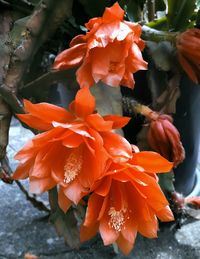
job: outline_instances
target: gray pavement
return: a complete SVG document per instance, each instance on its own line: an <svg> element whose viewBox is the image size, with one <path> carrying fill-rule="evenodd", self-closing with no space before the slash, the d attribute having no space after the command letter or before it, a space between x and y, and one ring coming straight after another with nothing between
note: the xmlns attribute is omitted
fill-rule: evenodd
<svg viewBox="0 0 200 259"><path fill-rule="evenodd" d="M23 258L25 253L29 252L36 255L41 259L61 259L112 258L120 259L125 257L120 254L116 255L113 251L112 246L104 247L99 237L81 246L79 250L72 250L64 244L63 239L58 237L53 227L48 221L47 214L36 209L27 201L23 194L18 188L16 184L8 185L0 182L0 199L1 203L0 208L0 259L14 259ZM143 259L196 259L200 258L200 220L192 223L185 225L180 229L175 231L168 227L163 227L159 233L159 238L151 240L140 237L137 238L135 248L132 254L126 258ZM11 159L15 153L23 144L27 139L32 137L31 133L23 128L14 120L10 132L10 142L8 150L8 154ZM12 161L12 167L16 167L16 162ZM40 198L46 201L45 194ZM28 188L26 180L24 185Z"/></svg>

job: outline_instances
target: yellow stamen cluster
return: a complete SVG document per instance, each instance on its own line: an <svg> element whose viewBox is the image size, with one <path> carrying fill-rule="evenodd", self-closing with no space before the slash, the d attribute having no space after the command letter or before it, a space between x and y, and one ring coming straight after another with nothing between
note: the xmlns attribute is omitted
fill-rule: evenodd
<svg viewBox="0 0 200 259"><path fill-rule="evenodd" d="M116 230L118 232L120 232L122 227L125 222L124 212L123 210L117 211L116 211L114 207L111 207L108 212L108 214L110 217L109 226Z"/></svg>
<svg viewBox="0 0 200 259"><path fill-rule="evenodd" d="M74 153L71 153L66 160L66 162L64 168L64 183L69 183L73 181L76 177L80 171L81 170L83 161L82 156L78 155Z"/></svg>

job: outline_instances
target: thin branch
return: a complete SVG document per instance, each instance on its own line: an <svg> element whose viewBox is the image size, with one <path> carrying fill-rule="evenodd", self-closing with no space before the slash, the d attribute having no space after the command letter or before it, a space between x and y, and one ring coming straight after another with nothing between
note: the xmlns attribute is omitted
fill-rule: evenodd
<svg viewBox="0 0 200 259"><path fill-rule="evenodd" d="M45 86L49 87L50 86L54 83L60 82L69 82L70 79L74 82L75 80L75 69L72 69L68 70L52 70L46 73L32 81L27 84L19 90L26 94L27 91L27 93L33 88L39 88ZM73 89L78 85L73 83L69 84L69 83L67 85L70 89L74 88Z"/></svg>
<svg viewBox="0 0 200 259"><path fill-rule="evenodd" d="M43 202L39 201L34 197L29 195L28 191L27 191L21 183L20 181L16 180L15 181L16 183L19 188L25 196L27 200L31 202L32 205L36 208L41 211L44 211L50 213L50 212L49 208L46 207Z"/></svg>
<svg viewBox="0 0 200 259"><path fill-rule="evenodd" d="M10 90L6 85L2 84L1 86L0 84L0 94L1 96L4 100L11 108L13 113L22 113L22 114L26 112L24 111L22 103L20 102L14 93L10 91Z"/></svg>
<svg viewBox="0 0 200 259"><path fill-rule="evenodd" d="M0 172L0 179L4 182L8 184L12 184L13 182L13 181L11 177L12 171L9 165L9 162L7 156L6 156L2 159L1 163Z"/></svg>
<svg viewBox="0 0 200 259"><path fill-rule="evenodd" d="M4 157L6 153L6 147L8 143L8 132L11 119L11 114L10 107L14 112L19 112L24 113L20 104L17 99L14 95L16 95L18 86L21 81L24 74L26 72L27 66L31 61L38 49L42 44L55 30L59 24L63 22L66 17L71 15L72 0L60 0L56 1L52 0L44 0L40 2L27 22L25 28L23 32L24 33L20 32L21 41L15 49L13 44L11 53L5 51L5 59L10 58L2 65L8 68L5 75L1 77L4 78L3 83L0 87L0 93L4 101L0 99L0 115L2 115L0 122L0 159ZM9 102L10 108L5 104ZM49 21L51 21L51 25L49 25ZM6 30L5 35L8 33Z"/></svg>
<svg viewBox="0 0 200 259"><path fill-rule="evenodd" d="M24 187L20 182L21 181L16 180L15 181L17 185L23 193L28 201L30 201L32 205L36 208L41 211L45 211L49 213L50 213L50 211L45 205L43 202L37 200L34 196L30 196L26 189ZM13 181L11 177L12 173L12 170L9 164L9 161L6 155L5 158L1 160L0 175L0 179L6 183L11 184L13 183Z"/></svg>

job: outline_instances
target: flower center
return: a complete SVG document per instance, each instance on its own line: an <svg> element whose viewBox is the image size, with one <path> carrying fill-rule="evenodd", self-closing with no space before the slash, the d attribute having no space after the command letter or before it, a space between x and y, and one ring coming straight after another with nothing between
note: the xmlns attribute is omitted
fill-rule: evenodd
<svg viewBox="0 0 200 259"><path fill-rule="evenodd" d="M117 231L118 232L120 232L124 223L125 223L125 218L124 214L126 211L127 210L122 210L116 211L114 207L111 207L108 212L108 214L110 217L109 223L108 223L110 227L111 227Z"/></svg>
<svg viewBox="0 0 200 259"><path fill-rule="evenodd" d="M109 72L111 73L116 71L116 69L118 62L115 62L111 61L109 65Z"/></svg>
<svg viewBox="0 0 200 259"><path fill-rule="evenodd" d="M64 183L69 183L74 180L80 171L82 167L83 159L82 160L82 155L74 153L71 153L66 160L66 162L64 166Z"/></svg>

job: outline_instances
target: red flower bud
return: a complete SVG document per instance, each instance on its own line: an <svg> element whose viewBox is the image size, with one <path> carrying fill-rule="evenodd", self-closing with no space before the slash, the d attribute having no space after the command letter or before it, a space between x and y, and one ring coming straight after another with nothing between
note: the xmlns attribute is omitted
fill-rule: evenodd
<svg viewBox="0 0 200 259"><path fill-rule="evenodd" d="M180 193L176 192L172 192L171 195L171 199L175 208L175 209L180 210L182 210L184 207L185 200L183 195Z"/></svg>
<svg viewBox="0 0 200 259"><path fill-rule="evenodd" d="M174 125L172 123L173 120L171 116L162 114L164 115L162 115L154 116L150 117L150 125L147 136L147 140L150 147L154 150L158 152L163 156L169 160L174 162L175 167L184 160L185 156L184 148L183 147L180 139L180 135L178 131Z"/></svg>
<svg viewBox="0 0 200 259"><path fill-rule="evenodd" d="M178 58L181 65L183 69L194 83L200 83L200 30L196 28L192 28L180 34L177 38L176 45L178 53Z"/></svg>

